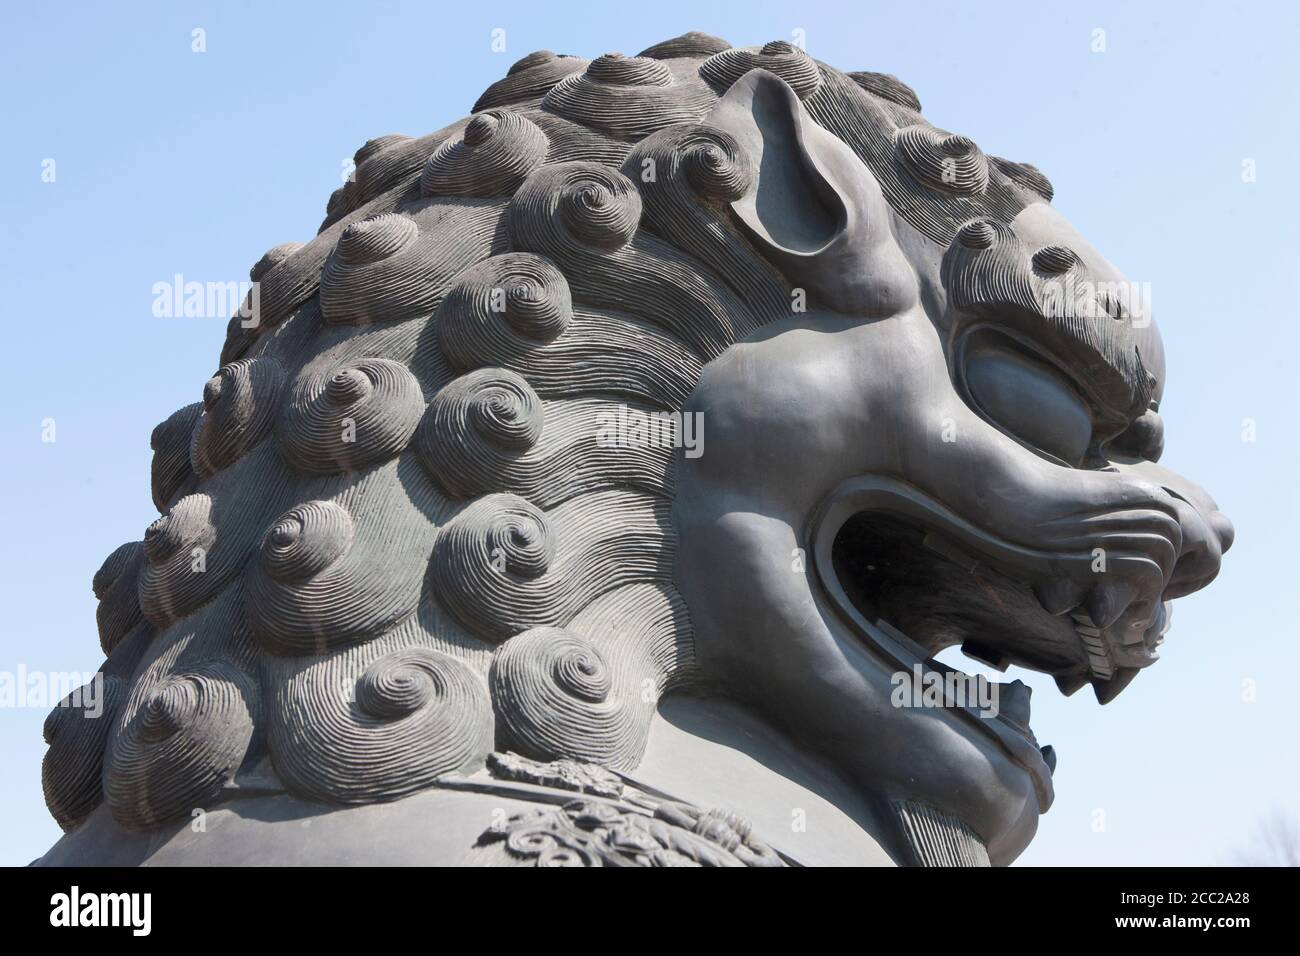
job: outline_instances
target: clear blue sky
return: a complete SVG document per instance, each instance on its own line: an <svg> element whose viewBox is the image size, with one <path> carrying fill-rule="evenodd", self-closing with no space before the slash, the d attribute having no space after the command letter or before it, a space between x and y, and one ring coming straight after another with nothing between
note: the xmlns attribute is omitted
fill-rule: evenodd
<svg viewBox="0 0 1300 956"><path fill-rule="evenodd" d="M1300 760L1292 683L1298 674L1295 473L1300 460L1295 277L1300 256L1299 14L1294 3L999 3L879 2L427 3L49 3L10 4L0 42L5 147L0 153L0 276L11 295L0 332L0 500L3 506L1 670L93 671L99 664L90 578L110 549L139 536L155 514L149 497L149 431L172 410L199 398L223 342L224 319L155 319L150 288L178 273L202 281L237 281L270 245L312 236L345 161L365 139L394 131L420 136L465 115L480 92L522 54L541 48L590 56L615 49L627 53L694 28L745 46L805 31L808 52L843 69L894 72L917 90L932 123L974 137L987 152L1040 165L1057 186L1056 206L1135 281L1150 282L1172 369L1164 403L1168 465L1201 481L1237 525L1237 543L1214 587L1180 603L1162 661L1104 710L1085 691L1067 701L1035 677L1034 728L1058 749L1057 802L1022 862L1053 864L1225 863L1275 807L1300 815ZM60 832L44 810L39 783L44 708L0 709L0 863L24 863L43 852ZM193 28L206 30L207 53L191 53ZM506 30L506 53L491 52L492 29ZM56 419L56 442L40 440L45 418ZM56 182L41 182L44 159L56 160ZM1241 440L1245 418L1256 422L1257 440ZM1105 53L1092 52L1095 29L1105 29ZM1243 160L1254 160L1255 182L1242 182ZM1242 701L1246 681L1255 681L1255 703Z"/></svg>

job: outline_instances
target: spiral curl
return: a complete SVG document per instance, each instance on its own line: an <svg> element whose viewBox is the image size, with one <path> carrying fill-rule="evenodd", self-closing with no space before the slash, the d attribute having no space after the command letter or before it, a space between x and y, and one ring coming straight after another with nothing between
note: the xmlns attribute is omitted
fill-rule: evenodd
<svg viewBox="0 0 1300 956"><path fill-rule="evenodd" d="M730 43L715 36L696 31L691 31L672 39L655 44L639 53L637 57L648 57L656 59L690 58L707 57L730 48Z"/></svg>
<svg viewBox="0 0 1300 956"><path fill-rule="evenodd" d="M363 203L398 185L420 169L424 156L418 149L419 142L410 137L400 134L390 134L369 140L354 153L356 200Z"/></svg>
<svg viewBox="0 0 1300 956"><path fill-rule="evenodd" d="M107 656L143 618L139 603L138 580L145 556L142 542L129 542L116 548L105 560L93 578L92 587L99 604L95 611L101 647Z"/></svg>
<svg viewBox="0 0 1300 956"><path fill-rule="evenodd" d="M977 250L990 248L997 241L997 233L993 225L985 220L975 220L962 226L958 231L956 238L957 242L968 249Z"/></svg>
<svg viewBox="0 0 1300 956"><path fill-rule="evenodd" d="M216 543L216 531L211 518L212 499L206 494L191 494L179 500L167 514L155 520L146 530L142 545L146 560L141 568L138 585L140 605L145 617L158 626L165 626L202 604L211 594L209 575L193 572L195 548L205 555Z"/></svg>
<svg viewBox="0 0 1300 956"><path fill-rule="evenodd" d="M407 446L424 410L423 394L418 380L403 364L383 358L360 358L322 368L308 368L298 379L276 425L283 457L297 471L312 474L330 474L361 469L399 454Z"/></svg>
<svg viewBox="0 0 1300 956"><path fill-rule="evenodd" d="M345 554L352 543L355 533L351 517L345 509L332 501L311 501L294 508L275 523L267 532L262 547L262 559L268 574L277 581L291 582L304 580L322 572Z"/></svg>
<svg viewBox="0 0 1300 956"><path fill-rule="evenodd" d="M438 300L426 279L425 270L436 265L436 249L432 244L419 241L420 229L413 220L404 215L389 213L352 223L343 231L334 250L322 269L320 298L322 313L327 321L354 324L414 317L432 311Z"/></svg>
<svg viewBox="0 0 1300 956"><path fill-rule="evenodd" d="M440 530L430 564L429 583L441 606L471 628L476 635L500 640L537 618L549 619L562 599L561 588L544 576L555 557L556 540L545 514L522 498L504 493L480 497Z"/></svg>
<svg viewBox="0 0 1300 956"><path fill-rule="evenodd" d="M354 222L339 234L339 241L321 269L320 306L324 322L331 325L360 325L427 317L433 313L456 273L490 254L496 240L504 201L468 200L437 202L425 199L409 216L393 212Z"/></svg>
<svg viewBox="0 0 1300 956"><path fill-rule="evenodd" d="M623 166L624 173L637 182L643 198L646 219L662 235L672 235L675 243L708 265L744 303L755 325L789 316L791 290L785 277L754 249L747 237L735 226L729 205L752 192L757 177L752 159L731 134L703 123L668 128L645 139L632 150ZM652 167L657 174L652 178L638 177L639 170Z"/></svg>
<svg viewBox="0 0 1300 956"><path fill-rule="evenodd" d="M540 400L523 379L512 373L487 369L466 376L439 394L447 396L447 405L456 405L455 413L465 427L492 444L505 449L520 451L530 448L540 439L544 418Z"/></svg>
<svg viewBox="0 0 1300 956"><path fill-rule="evenodd" d="M1032 255L1032 267L1040 273L1051 276L1064 274L1080 263L1078 257L1072 250L1061 246L1049 245L1039 249Z"/></svg>
<svg viewBox="0 0 1300 956"><path fill-rule="evenodd" d="M441 306L435 323L443 356L453 370L463 372L485 367L505 368L524 376L537 393L545 397L566 397L585 394L615 393L667 408L678 408L697 381L701 363L657 327L627 316L609 316L588 311L575 315L569 286L562 273L546 258L528 253L508 253L486 259L460 274Z"/></svg>
<svg viewBox="0 0 1300 956"><path fill-rule="evenodd" d="M508 210L510 237L516 249L549 257L563 271L575 294L595 306L608 306L667 327L706 360L718 356L747 329L758 325L750 310L715 278L702 272L679 248L649 236L636 234L642 211L641 194L626 175L593 162L544 164L527 179L512 200Z"/></svg>
<svg viewBox="0 0 1300 956"><path fill-rule="evenodd" d="M675 548L669 517L671 502L642 493L619 489L594 492L569 500L547 513L515 494L490 494L475 500L439 530L429 567L429 585L440 606L467 627L472 635L494 643L532 627L563 624L602 593L639 581L669 581Z"/></svg>
<svg viewBox="0 0 1300 956"><path fill-rule="evenodd" d="M917 113L921 113L922 107L916 93L906 84L891 74L863 71L847 73L858 86L875 96Z"/></svg>
<svg viewBox="0 0 1300 956"><path fill-rule="evenodd" d="M556 54L548 50L540 50L529 54L514 63L510 68L506 77L492 84L480 97L473 106L473 112L477 113L489 109L525 101L543 96L563 79L586 68L589 61L576 57Z"/></svg>
<svg viewBox="0 0 1300 956"><path fill-rule="evenodd" d="M657 130L675 124L700 120L714 101L713 95L703 83L679 81L665 64L659 60L608 53L590 62L584 72L567 77L552 88L543 101L543 108L560 116L624 139L637 140Z"/></svg>
<svg viewBox="0 0 1300 956"><path fill-rule="evenodd" d="M371 638L412 613L418 603L423 565L410 541L389 539L389 524L402 520L403 514L388 515L361 526L345 506L333 501L308 501L289 510L267 529L258 559L245 572L246 611L250 627L264 649L279 656L313 653Z"/></svg>
<svg viewBox="0 0 1300 956"><path fill-rule="evenodd" d="M536 251L532 245L565 244L589 245L608 252L625 246L635 234L642 212L640 194L630 180L619 172L599 164L576 162L545 166L529 177L511 204L511 229L529 246L524 251Z"/></svg>
<svg viewBox="0 0 1300 956"><path fill-rule="evenodd" d="M465 128L462 137L449 139L428 157L420 179L420 191L423 196L453 196L482 197L511 195L528 174L545 160L548 146L547 137L534 123L514 112L505 110L492 110L474 115Z"/></svg>
<svg viewBox="0 0 1300 956"><path fill-rule="evenodd" d="M581 399L544 405L527 381L509 370L486 368L465 374L442 389L430 404L416 438L417 455L441 487L452 497L467 498L494 491L512 491L543 507L555 505L577 495L603 487L631 485L669 494L672 447L666 444L622 445L601 438L616 425L619 415L637 414L648 422L648 412L596 399Z"/></svg>
<svg viewBox="0 0 1300 956"><path fill-rule="evenodd" d="M990 155L989 159L1002 174L1020 186L1029 190L1049 202L1054 198L1054 188L1049 178L1040 170L1031 164L1015 162Z"/></svg>
<svg viewBox="0 0 1300 956"><path fill-rule="evenodd" d="M754 183L754 172L752 162L732 136L726 132L700 125L677 147L683 151L682 163L690 182L701 197L720 203L734 202L749 193Z"/></svg>
<svg viewBox="0 0 1300 956"><path fill-rule="evenodd" d="M49 714L43 726L43 737L49 748L42 761L42 787L47 807L64 830L70 830L93 811L103 799L101 782L104 758L112 726L129 690L129 680L119 675L98 674L99 687L89 683L69 694Z"/></svg>
<svg viewBox="0 0 1300 956"><path fill-rule="evenodd" d="M820 70L815 61L804 51L788 41L772 41L758 49L752 47L727 49L715 54L700 64L699 75L722 94L744 75L755 69L762 69L777 75L789 85L800 99L806 98L818 90L822 82Z"/></svg>
<svg viewBox="0 0 1300 956"><path fill-rule="evenodd" d="M499 733L512 749L540 760L577 759L616 769L630 769L636 765L644 749L654 703L642 699L635 669L615 667L592 639L559 627L539 627L511 637L495 652L489 676L492 699L499 722Z"/></svg>
<svg viewBox="0 0 1300 956"><path fill-rule="evenodd" d="M197 402L179 409L154 428L150 440L153 456L151 462L151 487L153 502L160 513L165 512L178 497L192 488L195 478L190 459L190 449L195 428L203 414L203 403Z"/></svg>
<svg viewBox="0 0 1300 956"><path fill-rule="evenodd" d="M514 373L498 369L482 369L461 377L442 389L430 405L417 439L417 450L422 460L444 488L457 497L469 497L484 490L497 472L541 441L544 413L541 401L524 379Z"/></svg>
<svg viewBox="0 0 1300 956"><path fill-rule="evenodd" d="M258 718L259 694L253 678L224 660L196 663L181 672L167 675L137 693L112 744L104 790L115 820L127 828L147 831L213 801L244 760Z"/></svg>
<svg viewBox="0 0 1300 956"><path fill-rule="evenodd" d="M333 655L304 667L298 660L273 661L269 664L274 685L270 743L276 768L292 791L308 799L354 804L395 800L430 787L445 773L470 772L482 766L492 746L491 705L481 679L459 660L424 647L379 648L368 646ZM298 716L304 711L314 715L309 722Z"/></svg>
<svg viewBox="0 0 1300 956"><path fill-rule="evenodd" d="M570 180L559 196L558 211L563 222L574 237L581 241L600 248L617 249L627 244L635 233L639 224L641 208L639 194L628 179L612 170L601 169Z"/></svg>
<svg viewBox="0 0 1300 956"><path fill-rule="evenodd" d="M279 244L268 250L250 269L250 279L255 282L259 282L274 268L304 248L304 243L292 241Z"/></svg>
<svg viewBox="0 0 1300 956"><path fill-rule="evenodd" d="M228 365L242 357L256 340L263 330L264 322L260 284L283 263L290 262L297 253L306 247L301 242L286 242L271 248L249 269L249 277L257 286L256 291L252 290L245 296L240 308L228 321L220 359L222 365ZM285 271L292 271L293 265L288 265Z"/></svg>
<svg viewBox="0 0 1300 956"><path fill-rule="evenodd" d="M989 185L989 165L986 158L973 141L963 136L948 133L925 124L918 124L900 129L894 134L898 157L903 166L920 182L933 189L965 195L983 193Z"/></svg>
<svg viewBox="0 0 1300 956"><path fill-rule="evenodd" d="M270 431L285 378L283 370L277 361L269 356L239 360L223 367L205 385L203 396L203 412L194 431L190 450L191 468L201 479L230 465L264 438Z"/></svg>
<svg viewBox="0 0 1300 956"><path fill-rule="evenodd" d="M546 258L525 253L510 253L486 259L461 274L441 305L437 326L440 348L455 369L473 369L497 357L519 357L562 334L572 320L572 301L568 285L562 273Z"/></svg>

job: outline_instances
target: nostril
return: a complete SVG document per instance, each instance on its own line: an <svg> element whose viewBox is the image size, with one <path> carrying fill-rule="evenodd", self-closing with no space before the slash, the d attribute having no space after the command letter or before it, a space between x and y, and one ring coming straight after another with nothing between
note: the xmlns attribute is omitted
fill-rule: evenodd
<svg viewBox="0 0 1300 956"><path fill-rule="evenodd" d="M1219 539L1221 552L1226 553L1233 544L1235 537L1235 530L1231 522L1222 512L1214 511L1208 517L1208 523Z"/></svg>

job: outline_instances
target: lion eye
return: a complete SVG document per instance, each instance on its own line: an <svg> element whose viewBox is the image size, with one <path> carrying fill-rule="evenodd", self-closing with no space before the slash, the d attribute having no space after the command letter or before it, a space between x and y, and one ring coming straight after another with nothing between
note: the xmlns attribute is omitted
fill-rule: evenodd
<svg viewBox="0 0 1300 956"><path fill-rule="evenodd" d="M1083 461L1092 440L1093 424L1087 405L1064 377L1047 364L1020 351L989 344L981 344L967 351L965 358L965 382L977 410L1001 429L1044 453L1075 467Z"/></svg>

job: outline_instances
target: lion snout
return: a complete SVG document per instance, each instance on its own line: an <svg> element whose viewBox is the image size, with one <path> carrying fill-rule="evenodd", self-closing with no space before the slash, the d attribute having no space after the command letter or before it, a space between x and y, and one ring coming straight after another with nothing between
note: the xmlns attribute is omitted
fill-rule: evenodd
<svg viewBox="0 0 1300 956"><path fill-rule="evenodd" d="M1149 462L1130 465L1122 469L1158 486L1160 491L1172 503L1181 533L1178 555L1162 596L1163 600L1171 600L1194 592L1208 585L1218 575L1223 555L1232 545L1236 535L1232 523L1218 508L1212 497L1198 485L1179 474Z"/></svg>
<svg viewBox="0 0 1300 956"><path fill-rule="evenodd" d="M1163 596L1166 601L1198 591L1209 584L1218 574L1224 552L1231 546L1235 532L1229 519L1221 512L1215 510L1204 513L1176 492L1172 492L1177 502L1183 541L1179 556Z"/></svg>

